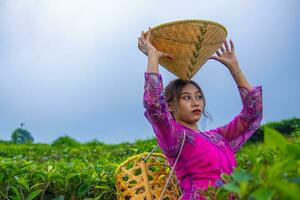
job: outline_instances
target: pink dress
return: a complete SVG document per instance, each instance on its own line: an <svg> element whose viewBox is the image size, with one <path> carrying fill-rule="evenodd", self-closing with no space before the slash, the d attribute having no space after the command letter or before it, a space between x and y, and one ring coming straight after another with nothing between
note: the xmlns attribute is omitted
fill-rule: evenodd
<svg viewBox="0 0 300 200"><path fill-rule="evenodd" d="M172 167L179 152L181 143L183 140L183 130L187 134L184 146L175 169L175 173L180 187L183 193L180 200L202 199L206 199L201 197L197 189L205 189L210 185L216 187L220 187L223 183L220 177L221 173L231 173L236 165L235 154L241 147L253 134L259 128L262 118L262 85L253 87L251 91L244 87L238 87L243 106L241 112L231 121L226 125L210 130L202 132L193 130L175 121L168 110L167 104L165 100L161 75L157 73L145 72L144 99L145 116L152 126L156 136L159 145Z"/></svg>

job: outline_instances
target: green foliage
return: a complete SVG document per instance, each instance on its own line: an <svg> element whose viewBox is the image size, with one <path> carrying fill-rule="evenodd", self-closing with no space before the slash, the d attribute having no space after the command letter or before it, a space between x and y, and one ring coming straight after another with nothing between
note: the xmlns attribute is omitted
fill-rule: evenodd
<svg viewBox="0 0 300 200"><path fill-rule="evenodd" d="M99 141L95 139L91 141L90 141L84 144L87 146L93 146L104 145L105 143Z"/></svg>
<svg viewBox="0 0 300 200"><path fill-rule="evenodd" d="M74 139L68 136L63 136L61 137L60 137L53 142L52 145L53 146L68 147L76 147L80 145L80 143Z"/></svg>
<svg viewBox="0 0 300 200"><path fill-rule="evenodd" d="M277 122L272 122L267 124L267 126L277 130L278 131L284 135L290 135L290 133L295 132L299 127L300 129L300 118L290 118L292 119L287 119Z"/></svg>
<svg viewBox="0 0 300 200"><path fill-rule="evenodd" d="M74 143L74 141L68 137L62 137L54 145L40 144L22 144L18 145L14 144L0 143L0 199L58 199L56 200L70 199L74 200L79 199L97 199L102 200L109 199L116 199L115 188L114 171L118 165L130 156L150 150L157 144L155 139L145 141L139 140L134 143L123 143L115 145L110 145L95 141L84 144Z"/></svg>
<svg viewBox="0 0 300 200"><path fill-rule="evenodd" d="M17 144L31 143L35 140L34 139L31 135L31 133L26 130L22 128L19 128L17 129L13 132L11 136L12 142L15 142L13 143Z"/></svg>
<svg viewBox="0 0 300 200"><path fill-rule="evenodd" d="M117 166L129 157L137 154L150 151L157 144L156 139L142 140L138 140L133 143L126 142L114 145L110 144L105 144L96 140L83 144L81 144L67 135L56 140L52 145L44 144L26 144L0 143L0 199L19 199L23 200L30 199L54 199L58 200L97 199L101 200L116 199L114 173ZM296 129L287 136L281 134L278 130L268 126L263 126L264 136L264 143L250 143L244 146L239 152L236 157L238 164L234 171L231 175L225 174L221 175L226 185L220 188L210 188L202 193L209 199L227 199L231 195L236 199L263 200L271 199L275 200L284 199L297 199L300 188L300 128ZM162 151L158 148L158 152Z"/></svg>
<svg viewBox="0 0 300 200"><path fill-rule="evenodd" d="M287 119L276 122L270 122L262 126L258 129L257 129L255 133L249 140L249 142L263 142L264 140L264 127L267 126L276 130L284 135L288 136L293 133L299 128L300 128L300 118L289 118L291 119Z"/></svg>

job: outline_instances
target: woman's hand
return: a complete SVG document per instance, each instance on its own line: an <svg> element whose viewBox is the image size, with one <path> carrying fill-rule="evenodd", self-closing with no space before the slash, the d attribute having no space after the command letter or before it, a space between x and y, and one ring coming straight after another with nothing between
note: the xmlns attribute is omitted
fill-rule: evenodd
<svg viewBox="0 0 300 200"><path fill-rule="evenodd" d="M239 67L236 55L235 56L234 45L231 39L230 38L231 49L229 49L226 39L224 42L225 47L225 51L223 46L220 47L220 48L222 52L221 54L218 49L216 52L216 54L219 56L212 56L208 58L210 59L214 59L222 63L231 71L235 70L235 69L239 68Z"/></svg>
<svg viewBox="0 0 300 200"><path fill-rule="evenodd" d="M146 56L154 56L158 59L162 57L168 57L168 58L173 60L175 58L172 55L159 51L152 45L150 41L151 33L151 29L149 26L149 30L147 35L145 39L145 34L142 30L141 36L138 39L138 47L142 53L143 52Z"/></svg>

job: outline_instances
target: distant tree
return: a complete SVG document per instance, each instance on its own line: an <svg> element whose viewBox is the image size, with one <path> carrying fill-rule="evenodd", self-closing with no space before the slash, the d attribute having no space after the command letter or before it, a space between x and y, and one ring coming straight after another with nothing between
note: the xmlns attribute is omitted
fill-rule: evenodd
<svg viewBox="0 0 300 200"><path fill-rule="evenodd" d="M54 146L62 146L75 147L79 145L80 145L80 143L74 139L69 136L62 136L58 138L51 144Z"/></svg>
<svg viewBox="0 0 300 200"><path fill-rule="evenodd" d="M34 139L31 134L30 132L23 128L24 127L24 123L21 123L21 128L17 128L12 134L11 136L12 142L18 144L31 143L35 140Z"/></svg>

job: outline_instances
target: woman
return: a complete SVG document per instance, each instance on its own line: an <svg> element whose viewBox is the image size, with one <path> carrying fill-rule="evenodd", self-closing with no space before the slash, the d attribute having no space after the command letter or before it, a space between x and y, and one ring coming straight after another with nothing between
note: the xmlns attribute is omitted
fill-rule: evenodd
<svg viewBox="0 0 300 200"><path fill-rule="evenodd" d="M234 50L234 44L230 39L231 49L229 49L226 39L220 49L222 53L216 52L217 56L212 56L208 59L214 59L225 65L231 73L237 85L238 90L240 94L243 107L240 113L232 120L227 124L217 128L203 132L199 130L197 124L205 110L205 97L200 87L195 81L178 79L171 81L163 92L162 77L159 73L158 64L160 58L165 56L171 59L175 59L172 55L159 51L150 43L151 31L149 27L149 34L145 37L143 31L138 40L138 47L144 54L148 56L148 66L145 74L144 98L145 116L151 124L156 135L159 144L171 166L173 166L175 160L179 152L181 143L183 140L183 133L187 133L187 138L176 166L175 171L179 185L183 191L182 200L193 199L206 199L200 195L199 189L207 189L209 185L217 187L221 187L223 183L220 177L222 173L231 173L236 165L235 154L239 149L251 136L259 127L262 119L262 86L251 87L241 70Z"/></svg>

